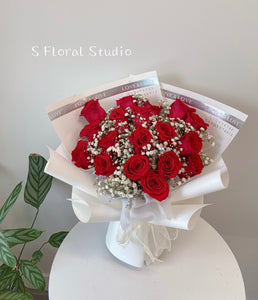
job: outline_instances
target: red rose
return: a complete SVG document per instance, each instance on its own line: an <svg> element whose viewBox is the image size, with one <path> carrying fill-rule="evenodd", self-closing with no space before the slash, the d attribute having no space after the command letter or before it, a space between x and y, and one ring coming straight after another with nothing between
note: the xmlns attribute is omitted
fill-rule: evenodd
<svg viewBox="0 0 258 300"><path fill-rule="evenodd" d="M115 125L117 130L125 130L123 129L128 128L128 123L122 126L118 126L119 123L127 121L127 119L125 115L126 111L124 109L120 108L116 108L115 110L114 108L110 114L109 119L111 120L115 120L116 122L116 124Z"/></svg>
<svg viewBox="0 0 258 300"><path fill-rule="evenodd" d="M157 163L157 172L162 176L166 178L172 178L176 177L178 173L181 168L181 163L174 151L168 151L161 155L160 156Z"/></svg>
<svg viewBox="0 0 258 300"><path fill-rule="evenodd" d="M194 132L192 131L187 133L179 139L182 144L178 147L183 149L180 153L180 155L184 156L188 156L193 154L197 154L201 151L202 147L202 140L196 132Z"/></svg>
<svg viewBox="0 0 258 300"><path fill-rule="evenodd" d="M136 154L128 159L125 164L124 167L124 172L125 176L132 180L136 181L139 180L147 174L150 169L150 165L149 161L147 157L139 154Z"/></svg>
<svg viewBox="0 0 258 300"><path fill-rule="evenodd" d="M171 139L177 136L177 135L174 128L171 124L167 123L164 123L160 121L158 121L155 126L155 128L158 134L160 140L163 141L171 141Z"/></svg>
<svg viewBox="0 0 258 300"><path fill-rule="evenodd" d="M167 181L160 175L152 171L149 171L146 176L141 179L140 182L143 191L153 198L159 201L165 200L168 197L169 193L169 186Z"/></svg>
<svg viewBox="0 0 258 300"><path fill-rule="evenodd" d="M84 169L88 169L90 165L90 153L87 152L88 143L85 141L80 140L77 144L75 149L72 152L72 161L76 163L75 164L76 166Z"/></svg>
<svg viewBox="0 0 258 300"><path fill-rule="evenodd" d="M115 131L112 131L108 132L108 134L104 136L99 140L98 145L98 146L104 150L106 150L110 147L115 145L116 144L117 136L118 138L118 133Z"/></svg>
<svg viewBox="0 0 258 300"><path fill-rule="evenodd" d="M204 121L198 114L194 113L188 113L186 116L185 121L186 123L190 123L194 128L198 130L202 127L206 130L208 128L209 124L204 122Z"/></svg>
<svg viewBox="0 0 258 300"><path fill-rule="evenodd" d="M127 121L127 118L125 116L126 111L124 109L120 108L115 108L115 110L114 108L110 114L109 119L111 120L115 120L121 122Z"/></svg>
<svg viewBox="0 0 258 300"><path fill-rule="evenodd" d="M136 106L132 108L132 111L135 116L134 120L134 124L136 128L140 127L143 123L146 120L142 120L141 117L145 118L148 122L149 117L151 116L151 112L148 108L139 106Z"/></svg>
<svg viewBox="0 0 258 300"><path fill-rule="evenodd" d="M85 103L84 107L81 112L81 116L84 116L89 123L91 123L98 120L102 120L105 118L106 114L105 110L100 106L98 98L95 102L95 100L90 100Z"/></svg>
<svg viewBox="0 0 258 300"><path fill-rule="evenodd" d="M141 150L143 146L145 146L151 142L152 136L150 132L145 128L141 126L134 131L132 133L129 138L130 142L134 145L136 151L140 151Z"/></svg>
<svg viewBox="0 0 258 300"><path fill-rule="evenodd" d="M135 115L140 114L141 116L142 117L148 119L151 115L151 110L150 112L149 108L140 106L134 106L132 109L132 111Z"/></svg>
<svg viewBox="0 0 258 300"><path fill-rule="evenodd" d="M145 107L149 109L152 115L159 115L161 108L161 107L153 105L148 101L145 102Z"/></svg>
<svg viewBox="0 0 258 300"><path fill-rule="evenodd" d="M181 101L182 100L176 99L176 101L171 104L170 114L169 112L168 117L173 118L177 118L184 119L184 118L188 112L193 112L197 111L195 109L188 106Z"/></svg>
<svg viewBox="0 0 258 300"><path fill-rule="evenodd" d="M87 125L85 125L85 127L81 130L80 135L81 138L86 137L90 142L93 141L93 137L95 133L97 136L98 131L102 130L101 129L99 123L100 125L99 121L96 121Z"/></svg>
<svg viewBox="0 0 258 300"><path fill-rule="evenodd" d="M204 168L202 161L199 155L198 154L194 154L192 155L187 157L186 162L187 166L184 166L185 171L181 174L179 174L180 179L181 178L189 176L192 177L196 175L201 173L203 168Z"/></svg>
<svg viewBox="0 0 258 300"><path fill-rule="evenodd" d="M126 109L128 107L132 108L132 107L136 106L136 103L132 101L134 101L135 100L131 94L130 96L126 96L116 101L118 106L119 106L124 109Z"/></svg>
<svg viewBox="0 0 258 300"><path fill-rule="evenodd" d="M132 111L135 115L140 114L141 116L142 117L148 120L152 115L159 115L159 113L161 108L157 106L151 105L148 101L144 103L144 106L136 106L132 107Z"/></svg>
<svg viewBox="0 0 258 300"><path fill-rule="evenodd" d="M109 176L113 174L116 169L116 165L115 167L111 158L106 152L102 152L102 153L96 156L94 160L95 169L95 173L96 175Z"/></svg>

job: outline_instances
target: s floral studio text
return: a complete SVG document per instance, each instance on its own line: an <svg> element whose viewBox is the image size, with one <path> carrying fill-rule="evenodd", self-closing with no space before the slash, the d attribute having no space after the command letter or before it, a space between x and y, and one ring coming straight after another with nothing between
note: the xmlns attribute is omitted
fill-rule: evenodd
<svg viewBox="0 0 258 300"><path fill-rule="evenodd" d="M37 57L41 56L48 57L83 57L87 56L94 57L128 57L133 55L132 49L121 46L116 46L112 48L102 48L95 45L90 45L92 46L86 47L81 46L74 48L69 47L67 48L60 48L55 46L49 45L40 46L38 45L32 45L31 50L32 56Z"/></svg>

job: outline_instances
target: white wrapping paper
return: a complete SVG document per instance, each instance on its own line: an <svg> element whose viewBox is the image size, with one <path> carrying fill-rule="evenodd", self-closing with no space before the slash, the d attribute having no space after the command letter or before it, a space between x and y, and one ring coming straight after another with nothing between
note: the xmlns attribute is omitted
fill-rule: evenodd
<svg viewBox="0 0 258 300"><path fill-rule="evenodd" d="M228 174L224 162L221 158L206 168L204 174L196 177L190 182L171 192L169 198L161 202L154 199L150 199L145 203L136 201L130 213L133 222L138 224L137 230L132 233L130 241L122 245L122 242L117 240L119 229L121 234L120 222L121 216L121 203L117 201L105 203L98 198L94 185L94 175L92 170L85 171L75 167L62 144L56 151L49 149L50 153L50 157L45 169L45 172L73 186L71 201L73 209L76 215L81 222L111 222L107 233L106 244L110 252L116 257L122 261L136 267L143 267L144 261L154 253L156 248L148 244L145 251L142 240L146 238L142 231L143 229L148 236L156 229L155 237L159 235L162 229L159 227L171 227L179 229L191 230L195 225L200 215L201 209L207 204L203 204L203 195L226 188L228 184ZM139 221L144 221L151 225L146 228L146 224L139 227ZM165 242L168 243L167 249L171 248L169 235ZM146 258L146 251L151 253ZM155 257L150 260L155 262Z"/></svg>

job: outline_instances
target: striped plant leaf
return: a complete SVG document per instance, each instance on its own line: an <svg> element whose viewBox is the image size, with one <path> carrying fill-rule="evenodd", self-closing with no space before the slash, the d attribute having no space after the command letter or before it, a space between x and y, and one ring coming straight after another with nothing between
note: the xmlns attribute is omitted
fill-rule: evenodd
<svg viewBox="0 0 258 300"><path fill-rule="evenodd" d="M22 182L20 182L14 189L0 210L0 223L1 223L17 199L20 193L22 186Z"/></svg>
<svg viewBox="0 0 258 300"><path fill-rule="evenodd" d="M52 235L51 236L48 241L50 245L52 245L54 247L59 248L64 239L68 233L69 232L60 231L62 232L58 232Z"/></svg>
<svg viewBox="0 0 258 300"><path fill-rule="evenodd" d="M34 266L31 261L26 260L22 260L21 259L19 268L22 274L36 289L41 290L43 291L45 288L45 280L41 272L38 267Z"/></svg>
<svg viewBox="0 0 258 300"><path fill-rule="evenodd" d="M44 200L51 187L52 181L52 176L48 175L49 174L44 173L44 169L47 162L43 157L37 154L31 154L29 157L29 168L28 173L27 180L24 193L24 198L25 202L29 204L38 209Z"/></svg>
<svg viewBox="0 0 258 300"><path fill-rule="evenodd" d="M9 267L7 267L4 272L2 275L1 273L0 288L1 291L6 289L10 288L13 283L15 280L17 276L17 271L16 271Z"/></svg>
<svg viewBox="0 0 258 300"><path fill-rule="evenodd" d="M4 264L3 263L0 267L0 277L1 279L3 275L4 276L5 273L8 272L9 269L12 269L10 267Z"/></svg>
<svg viewBox="0 0 258 300"><path fill-rule="evenodd" d="M18 272L17 275L17 276L13 284L12 289L13 290L17 292L21 292L22 293L27 294L27 299L29 300L33 300L34 298L33 294L30 291L25 285L22 278Z"/></svg>
<svg viewBox="0 0 258 300"><path fill-rule="evenodd" d="M26 293L28 289L26 288L22 278L19 273L18 273L16 277L14 282L13 283L12 289L16 291Z"/></svg>
<svg viewBox="0 0 258 300"><path fill-rule="evenodd" d="M21 228L19 229L13 229L1 230L1 231L5 237L6 240L10 248L18 244L21 244L29 242L34 240L38 238L43 232L36 229L31 229Z"/></svg>
<svg viewBox="0 0 258 300"><path fill-rule="evenodd" d="M32 260L31 260L33 265L37 265L41 260L43 256L43 253L39 250L35 251L32 255Z"/></svg>
<svg viewBox="0 0 258 300"><path fill-rule="evenodd" d="M1 291L0 294L0 300L32 300L33 298L34 297L30 298L29 299L29 295L21 292L7 290L5 291Z"/></svg>
<svg viewBox="0 0 258 300"><path fill-rule="evenodd" d="M1 231L0 234L0 259L3 263L12 268L16 266L17 261L15 256L11 251L5 238L5 237Z"/></svg>

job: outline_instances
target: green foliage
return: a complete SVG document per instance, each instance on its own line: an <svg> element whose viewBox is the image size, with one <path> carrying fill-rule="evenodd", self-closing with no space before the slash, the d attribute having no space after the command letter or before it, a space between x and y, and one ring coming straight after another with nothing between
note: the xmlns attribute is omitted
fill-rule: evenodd
<svg viewBox="0 0 258 300"><path fill-rule="evenodd" d="M9 247L12 247L18 244L21 244L29 242L34 240L38 238L43 232L36 229L31 229L21 228L19 229L13 229L1 230L0 232L4 233L2 234L4 235Z"/></svg>
<svg viewBox="0 0 258 300"><path fill-rule="evenodd" d="M43 256L43 253L39 250L35 251L32 255L32 259L31 261L33 265L37 265L41 260Z"/></svg>
<svg viewBox="0 0 258 300"><path fill-rule="evenodd" d="M11 251L5 238L5 237L1 231L0 234L0 259L3 263L12 268L16 266L17 261L15 256Z"/></svg>
<svg viewBox="0 0 258 300"><path fill-rule="evenodd" d="M52 183L52 176L48 175L49 174L44 173L44 169L47 162L43 157L36 154L31 154L29 157L29 169L25 188L24 197L25 202L29 204L38 209L44 200L51 187Z"/></svg>
<svg viewBox="0 0 258 300"><path fill-rule="evenodd" d="M24 201L37 209L34 219L30 228L4 229L0 229L0 259L3 263L0 267L0 300L33 300L34 296L24 284L23 277L27 279L36 289L43 290L45 289L45 280L41 272L37 266L43 257L42 249L44 245L49 244L54 247L58 248L67 234L67 232L59 232L51 235L48 241L44 242L42 246L32 254L31 260L22 260L21 257L24 249L27 243L37 239L42 235L43 231L38 230L33 228L34 225L39 212L39 208L45 198L51 187L52 181L52 177L44 173L44 169L47 161L41 156L36 154L29 155L29 169L24 194ZM0 223L2 222L17 199L22 189L22 183L19 183L14 189L0 210ZM10 248L19 244L23 244L23 246L17 259Z"/></svg>
<svg viewBox="0 0 258 300"><path fill-rule="evenodd" d="M35 288L41 290L42 292L45 288L45 280L41 272L37 266L33 265L31 261L25 260L21 260L20 263L20 270L22 274Z"/></svg>
<svg viewBox="0 0 258 300"><path fill-rule="evenodd" d="M13 282L14 282L17 276L17 271L13 270L11 267L7 267L9 266L3 264L1 270L0 291L1 290L7 289L11 287Z"/></svg>
<svg viewBox="0 0 258 300"><path fill-rule="evenodd" d="M16 186L0 210L0 223L1 223L17 199L20 193L22 186L22 182Z"/></svg>
<svg viewBox="0 0 258 300"><path fill-rule="evenodd" d="M54 247L59 248L64 239L68 233L69 232L64 232L63 230L62 232L58 232L52 235L51 236L48 241L50 245L52 245Z"/></svg>
<svg viewBox="0 0 258 300"><path fill-rule="evenodd" d="M33 298L32 294L30 294L14 291L7 290L5 291L1 291L0 294L0 300L29 300L33 299Z"/></svg>
<svg viewBox="0 0 258 300"><path fill-rule="evenodd" d="M24 293L28 293L29 291L25 286L25 285L21 276L19 272L18 273L13 283L13 287L12 285L13 290Z"/></svg>

